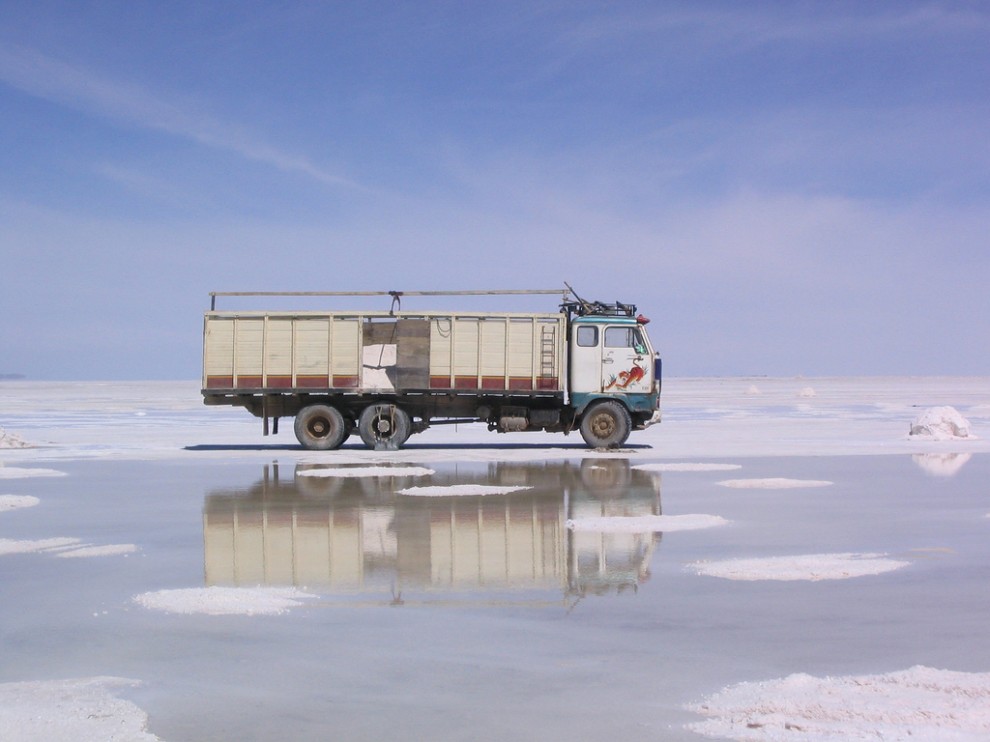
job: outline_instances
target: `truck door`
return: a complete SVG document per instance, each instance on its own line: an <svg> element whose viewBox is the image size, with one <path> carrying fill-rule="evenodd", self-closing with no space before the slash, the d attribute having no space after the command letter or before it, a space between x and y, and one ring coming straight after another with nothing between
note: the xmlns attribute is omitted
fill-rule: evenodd
<svg viewBox="0 0 990 742"><path fill-rule="evenodd" d="M647 341L639 325L608 325L604 328L601 366L602 372L601 392L606 393L648 393L652 391L653 381L653 356Z"/></svg>

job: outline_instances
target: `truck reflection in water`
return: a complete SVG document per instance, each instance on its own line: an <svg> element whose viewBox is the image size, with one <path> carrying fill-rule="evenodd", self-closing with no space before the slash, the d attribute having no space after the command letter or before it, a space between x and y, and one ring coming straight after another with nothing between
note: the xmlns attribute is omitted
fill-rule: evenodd
<svg viewBox="0 0 990 742"><path fill-rule="evenodd" d="M626 460L587 459L579 463L514 464L502 463L458 468L425 476L408 477L409 467L395 467L394 477L384 467L380 476L340 477L306 476L302 472L319 467L298 465L292 477L282 476L278 464L265 465L263 477L248 490L215 491L207 495L203 508L206 585L291 585L333 593L382 592L400 602L404 591L463 591L552 590L569 599L634 590L649 578L650 559L661 535L652 532L632 533L573 532L566 527L569 519L609 516L620 517L660 514L660 474L634 470ZM503 494L426 496L397 493L412 486L452 492L465 485L519 489ZM347 467L334 467L335 474L346 472Z"/></svg>

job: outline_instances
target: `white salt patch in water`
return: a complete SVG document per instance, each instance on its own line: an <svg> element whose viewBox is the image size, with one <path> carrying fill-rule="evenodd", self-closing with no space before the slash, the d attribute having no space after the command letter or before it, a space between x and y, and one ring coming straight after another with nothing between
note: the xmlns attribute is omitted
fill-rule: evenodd
<svg viewBox="0 0 990 742"><path fill-rule="evenodd" d="M0 495L0 512L4 512L22 508L32 507L37 505L41 502L38 498L32 496L14 495Z"/></svg>
<svg viewBox="0 0 990 742"><path fill-rule="evenodd" d="M126 740L130 742L152 742L160 738L147 732L148 715L132 702L116 697L113 692L117 688L138 686L138 681L116 677L91 677L72 679L2 683L0 687L0 733L4 740L44 740L48 742L76 742L84 740Z"/></svg>
<svg viewBox="0 0 990 742"><path fill-rule="evenodd" d="M65 476L65 472L52 469L42 468L10 467L0 465L0 479L30 478L33 477L44 477Z"/></svg>
<svg viewBox="0 0 990 742"><path fill-rule="evenodd" d="M723 525L730 522L720 516L701 514L687 514L683 515L670 515L590 517L586 518L571 519L566 522L566 527L572 531L585 532L623 533L666 532L702 529Z"/></svg>
<svg viewBox="0 0 990 742"><path fill-rule="evenodd" d="M971 433L970 424L955 408L948 406L928 408L912 423L909 434L911 438L927 440L951 440L975 438Z"/></svg>
<svg viewBox="0 0 990 742"><path fill-rule="evenodd" d="M811 581L842 579L880 574L908 566L909 562L890 559L886 554L872 553L833 553L757 558L694 562L687 566L699 574L727 579L747 581L769 580L788 581L806 580Z"/></svg>
<svg viewBox="0 0 990 742"><path fill-rule="evenodd" d="M80 544L80 538L65 538L57 537L37 540L22 540L0 539L0 555L48 552Z"/></svg>
<svg viewBox="0 0 990 742"><path fill-rule="evenodd" d="M719 485L732 488L747 489L778 489L811 488L829 486L834 482L823 480L804 480L784 478L763 478L761 479L742 479L726 480L718 482Z"/></svg>
<svg viewBox="0 0 990 742"><path fill-rule="evenodd" d="M967 673L916 666L907 670L877 675L843 676L819 678L805 674L794 674L781 679L736 684L686 709L711 718L686 725L689 730L706 736L743 740L973 740L990 740L990 673Z"/></svg>
<svg viewBox="0 0 990 742"><path fill-rule="evenodd" d="M728 471L740 469L742 465L734 464L708 463L657 463L651 464L635 465L631 468L639 470L657 472L696 472L719 471Z"/></svg>
<svg viewBox="0 0 990 742"><path fill-rule="evenodd" d="M529 486L495 486L472 484L463 485L412 487L398 490L398 494L410 496L465 496L488 495L499 495L533 488Z"/></svg>
<svg viewBox="0 0 990 742"><path fill-rule="evenodd" d="M281 614L292 608L303 604L302 600L318 597L291 587L260 587L252 588L213 587L164 590L139 594L132 599L147 609L183 614L232 615L270 615Z"/></svg>
<svg viewBox="0 0 990 742"><path fill-rule="evenodd" d="M79 558L124 555L136 552L138 547L133 544L111 544L113 545L93 546L85 546L68 550L61 551L55 555L60 558Z"/></svg>
<svg viewBox="0 0 990 742"><path fill-rule="evenodd" d="M799 398L812 398L816 397L816 391L811 387L802 388L798 394Z"/></svg>
<svg viewBox="0 0 990 742"><path fill-rule="evenodd" d="M379 477L383 478L392 477L423 476L433 475L436 471L422 467L336 467L334 468L322 468L297 470L296 474L300 476L317 477Z"/></svg>

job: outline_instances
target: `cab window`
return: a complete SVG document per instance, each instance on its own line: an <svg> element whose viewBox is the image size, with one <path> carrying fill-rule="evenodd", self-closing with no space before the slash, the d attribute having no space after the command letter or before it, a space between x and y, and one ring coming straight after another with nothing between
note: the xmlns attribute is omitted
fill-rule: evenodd
<svg viewBox="0 0 990 742"><path fill-rule="evenodd" d="M614 348L633 348L638 353L646 353L646 345L638 327L624 327L608 327L605 332L605 347Z"/></svg>
<svg viewBox="0 0 990 742"><path fill-rule="evenodd" d="M598 328L593 326L581 326L577 328L577 345L581 347L595 347L598 343Z"/></svg>

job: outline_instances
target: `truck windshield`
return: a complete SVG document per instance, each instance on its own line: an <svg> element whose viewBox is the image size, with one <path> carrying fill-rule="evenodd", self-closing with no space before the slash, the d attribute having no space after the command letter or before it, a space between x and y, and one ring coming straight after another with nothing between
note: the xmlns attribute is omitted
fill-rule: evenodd
<svg viewBox="0 0 990 742"><path fill-rule="evenodd" d="M605 347L616 348L633 348L638 353L643 354L647 352L647 346L640 329L637 327L619 326L615 326L606 328L605 337Z"/></svg>

